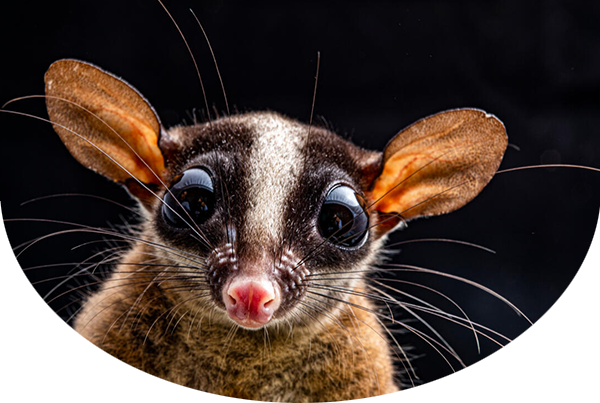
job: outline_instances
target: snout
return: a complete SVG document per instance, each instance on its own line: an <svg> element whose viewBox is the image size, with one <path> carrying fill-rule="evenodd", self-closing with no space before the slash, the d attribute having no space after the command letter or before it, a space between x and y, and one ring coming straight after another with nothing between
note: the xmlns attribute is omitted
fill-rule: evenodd
<svg viewBox="0 0 600 403"><path fill-rule="evenodd" d="M224 287L222 297L229 317L238 324L243 327L253 329L258 329L270 322L274 314L280 306L281 300L277 287L273 282L268 279L259 277L250 277L240 276L233 279L228 286Z"/></svg>

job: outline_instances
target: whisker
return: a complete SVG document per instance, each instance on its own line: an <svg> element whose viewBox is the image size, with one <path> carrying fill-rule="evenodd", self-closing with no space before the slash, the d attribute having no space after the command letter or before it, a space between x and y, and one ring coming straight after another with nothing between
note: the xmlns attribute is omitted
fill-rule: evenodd
<svg viewBox="0 0 600 403"><path fill-rule="evenodd" d="M187 274L181 274L176 271L167 272L159 271L150 272L144 271L139 272L117 272L115 273L130 274L136 274L136 280L143 280L147 278L150 279L155 278L155 276L150 276L150 274L159 274L163 273L168 274L176 274L181 276L177 279L185 280L192 279L205 279L205 276L191 276ZM77 273L68 275L58 276L53 277L31 282L32 285L37 285L52 281L64 279L73 279L79 277L83 277L92 275L89 273L83 273L79 272ZM122 280L121 278L113 279L103 279L102 282L118 281ZM139 276L140 273L145 274L149 274L149 276L145 277ZM60 284L63 285L64 283Z"/></svg>
<svg viewBox="0 0 600 403"><path fill-rule="evenodd" d="M44 295L43 299L46 300L52 293L58 289L63 285L74 278L81 273L86 272L86 276L87 275L91 276L100 280L94 273L95 269L102 263L91 267L96 267L90 272L88 272L88 268L85 267L78 271L74 274L70 274L66 279L60 282ZM106 262L112 260L108 257L102 261ZM76 270L80 266L76 266L70 271ZM81 263L85 265L85 261ZM95 254L94 257L99 254Z"/></svg>
<svg viewBox="0 0 600 403"><path fill-rule="evenodd" d="M452 303L458 309L468 322L474 334L475 339L477 347L478 353L480 353L480 346L478 337L472 321L470 319L464 310L455 301L444 294L430 287L425 286L417 283L407 282L403 283L409 284L423 288L427 290L435 293L443 297ZM403 291L398 290L388 285L376 280L372 279L370 280L380 286L391 290L397 292L401 294L409 297L421 303L445 314L446 312L431 304L421 299L415 297ZM374 291L379 292L383 292L383 291L369 285Z"/></svg>
<svg viewBox="0 0 600 403"><path fill-rule="evenodd" d="M400 213L396 213L372 226L371 226L360 232L342 240L344 241L361 236L372 229L390 220L395 217L399 218L406 223L402 215L404 213L440 195L466 183L471 182L468 180L438 193L414 205ZM380 197L360 212L359 216L368 212L372 207L398 187L422 170L440 159L450 152L449 151L435 158L413 172L407 177L395 185ZM305 263L307 259L347 226L353 223L353 220L348 222L323 241L312 250L305 255L297 264L292 271L295 271L297 268ZM339 245L342 241L341 241L334 245Z"/></svg>
<svg viewBox="0 0 600 403"><path fill-rule="evenodd" d="M406 244L422 242L442 242L458 244L464 245L480 249L496 255L496 251L486 247L476 244L469 242L457 240L441 238L424 238L422 239L414 239L396 242L385 246L387 248L393 247Z"/></svg>
<svg viewBox="0 0 600 403"><path fill-rule="evenodd" d="M384 302L391 302L399 306L407 311L433 332L446 346L449 351L452 352L459 363L464 367L465 365L458 355L453 349L437 331L422 318L412 311L411 308L423 311L447 319L445 315L451 315L433 306L433 311L417 305L399 301L380 290L373 287L371 288L385 296L386 298L379 297L375 295L350 289L341 287L331 286L316 284L311 284L310 287L341 292L348 295L355 295L364 297L375 301ZM472 328L477 341L478 351L479 349L479 344L476 330ZM398 323L391 314L388 319L394 323ZM403 294L410 295L394 289L392 290ZM443 315L436 315L435 312L438 312ZM467 316L467 322L472 323Z"/></svg>
<svg viewBox="0 0 600 403"><path fill-rule="evenodd" d="M207 113L209 125L212 127L210 112L207 98L205 89L199 68L193 53L182 31L174 18L166 7L161 0L157 0L163 8L171 20L178 31L191 57L199 80L201 87Z"/></svg>
<svg viewBox="0 0 600 403"><path fill-rule="evenodd" d="M173 335L178 325L181 321L189 312L190 311L186 311L186 312L182 314L175 324L174 323L173 328L171 332L171 335ZM170 326L167 326L167 330L168 328Z"/></svg>
<svg viewBox="0 0 600 403"><path fill-rule="evenodd" d="M403 303L378 290L386 298L379 297L376 295L364 292L353 290L348 288L331 286L313 285L309 285L311 287L340 292L344 294L364 297L375 301L388 303L391 302L399 306L407 311L423 324L436 335L445 346L457 357L458 355L440 334L434 329L422 318L412 311L409 307L414 304ZM391 314L389 318L393 323L398 323ZM465 367L464 363L459 358L457 358L461 365ZM418 307L417 305L412 307Z"/></svg>
<svg viewBox="0 0 600 403"><path fill-rule="evenodd" d="M337 276L329 278L322 276L327 273L322 273L322 275L308 275L307 277L315 277L320 278L320 281L328 280L355 279L359 280L363 277L340 277L339 274L366 273L371 271L366 270L358 270L354 271L350 271L334 273L328 273ZM408 284L427 289L442 296L450 301L458 307L456 303L444 294L436 290L418 283L392 278L382 278L381 280L398 283ZM490 332L510 343L512 340L498 332L472 321L468 320L467 322L471 325L470 327L475 326ZM519 314L519 312L514 305L501 296L490 293L494 297L499 299ZM462 281L488 292L487 288L475 283L476 284L471 284L465 279L455 276L454 280ZM389 272L410 271L414 272L419 270L397 269L381 269L378 271ZM439 313L453 318L460 321L464 321L465 319L440 310ZM403 292L380 283L382 286L387 287L399 293L403 293ZM426 310L426 308L416 305L412 307L423 310ZM533 323L522 313L520 313L531 325ZM430 274L441 274L433 270ZM372 279L371 279L371 281L377 281ZM424 303L424 301L418 301Z"/></svg>
<svg viewBox="0 0 600 403"><path fill-rule="evenodd" d="M232 324L229 330L225 339L223 356L226 357L232 344L235 337L235 336L240 328L240 327L234 324Z"/></svg>
<svg viewBox="0 0 600 403"><path fill-rule="evenodd" d="M316 98L318 83L319 74L320 66L320 51L318 51L317 54L317 63L315 77L315 83L313 93L311 109L307 136L306 140L307 148L310 138L311 131L313 120L313 116L316 102Z"/></svg>
<svg viewBox="0 0 600 403"><path fill-rule="evenodd" d="M456 359L458 358L451 353L448 349L430 336L417 329L414 328L402 322L393 322L399 324L415 334L421 338L433 348L444 360L449 366L453 372L457 372L442 352L431 343L437 344L441 348L447 352ZM349 305L368 312L378 317L390 320L388 317L376 311L348 301L312 291L307 291L307 292L348 305Z"/></svg>
<svg viewBox="0 0 600 403"><path fill-rule="evenodd" d="M359 343L363 352L367 358L371 365L371 371L375 378L378 386L379 384L377 374L374 368L372 359L361 340L358 336L354 334L337 318L323 309L307 302L303 301L301 304L328 318L336 323L338 327L347 333L352 338L350 339ZM357 318L352 312L342 311L347 314L354 326L354 319L357 319L367 326L380 337L382 336L370 326L363 321ZM320 320L311 315L310 316L314 319L318 320L321 325L326 329L330 336L334 337L333 339L338 347L338 351L341 351L339 343L335 337ZM340 355L340 363L342 366L341 360L345 358ZM355 328L356 333L360 332ZM337 308L341 310L338 306Z"/></svg>
<svg viewBox="0 0 600 403"><path fill-rule="evenodd" d="M177 290L186 291L203 290L207 290L210 288L205 284L201 283L198 283L194 284L189 284L178 286L168 286L166 287L161 285L161 289L164 291L170 291ZM178 279L187 281L192 280L189 278ZM168 281L173 279L166 279L163 281ZM161 284L163 282L162 278L161 280Z"/></svg>
<svg viewBox="0 0 600 403"><path fill-rule="evenodd" d="M129 243L129 241L120 239L113 239L109 240L105 239L101 239L99 240L94 240L82 243L79 244L72 247L71 246L71 251L73 251L95 244L108 244L109 241L116 243L126 243L126 245L119 247L114 247L110 249L113 250L126 250L130 248L131 247ZM101 254L105 252L107 252L107 250L103 250L103 251L97 253Z"/></svg>
<svg viewBox="0 0 600 403"><path fill-rule="evenodd" d="M310 274L306 276L307 279L318 278L322 280L329 278L324 276L338 276L328 279L344 279L339 276L341 274L355 274L375 272L419 272L438 275L456 280L478 288L503 302L532 325L533 323L527 316L508 300L499 294L488 288L480 284L462 277L449 274L433 270L410 265L394 264L384 264L395 268L376 268L372 270L358 270L334 272L330 273ZM390 278L382 279L391 282L405 282L407 281ZM345 279L362 279L362 277L349 277Z"/></svg>
<svg viewBox="0 0 600 403"><path fill-rule="evenodd" d="M395 185L386 192L380 197L369 205L367 207L365 210L369 210L376 204L389 194L408 180L419 172L442 158L446 155L450 153L449 151L433 159L421 167L420 167L404 179Z"/></svg>
<svg viewBox="0 0 600 403"><path fill-rule="evenodd" d="M214 52L208 37L203 27L198 18L192 9L190 7L190 11L195 19L200 28L201 29L206 41L211 53L218 77L220 82L225 103L226 107L227 115L229 116L231 115L225 89L222 77L217 62Z"/></svg>
<svg viewBox="0 0 600 403"><path fill-rule="evenodd" d="M412 386L414 386L414 379L419 379L414 369L408 356L397 340L389 331L379 320L377 317L375 317L385 330L393 341L400 352L405 359L401 359L396 351L393 351L397 358L402 364L405 370L408 375L411 382ZM318 299L309 296L309 298L316 301L320 304L322 302L336 309L341 310L339 306L329 303L326 301L319 301ZM367 324L362 320L359 319L360 321L374 331L382 340L387 341L380 333L374 330L371 326ZM410 372L406 365L406 364L409 364ZM354 315L355 319L357 317Z"/></svg>
<svg viewBox="0 0 600 403"><path fill-rule="evenodd" d="M421 205L426 203L435 198L441 195L457 188L466 184L470 182L475 179L469 179L435 194L425 199L398 213L394 213L389 217L371 226L366 228L366 229L346 238L339 242L334 245L338 245L350 239L362 236L367 233L374 228L385 223L393 218L397 217L404 221L403 214ZM346 225L350 224L354 221L349 221ZM364 214L366 210L362 212L359 214ZM378 200L380 200L384 197L383 197Z"/></svg>
<svg viewBox="0 0 600 403"><path fill-rule="evenodd" d="M372 289L376 292L393 300L397 300L397 305L403 309L415 318L425 326L445 345L448 350L452 352L462 366L466 368L466 366L458 354L450 344L446 341L444 337L431 326L427 321L417 314L410 308L406 304L402 303L383 291L371 286L368 287ZM476 331L474 333L477 339Z"/></svg>
<svg viewBox="0 0 600 403"><path fill-rule="evenodd" d="M163 316L168 313L182 305L188 302L198 298L197 296L194 296L190 298L182 301L178 303L161 314L157 316L147 331L142 344L145 345L146 342L150 334L150 333L154 327Z"/></svg>
<svg viewBox="0 0 600 403"><path fill-rule="evenodd" d="M30 218L26 219L17 218L15 219L5 219L4 222L42 222L60 224L74 226L79 228L60 231L37 238L26 247L27 248L40 241L49 237L59 235L66 233L74 233L78 232L91 233L95 233L103 235L109 235L137 242L143 243L147 245L152 246L198 264L203 266L203 263L180 254L181 253L197 258L200 257L193 254L161 244L136 237L116 232L111 230L58 220L42 219L34 219ZM26 250L23 250L16 256L18 257Z"/></svg>
<svg viewBox="0 0 600 403"><path fill-rule="evenodd" d="M191 220L197 226L194 229L189 222L182 217L174 208L170 206L144 183L136 177L128 170L107 153L91 141L73 130L63 125L35 115L16 111L0 109L1 112L28 117L58 126L71 133L89 144L106 157L113 163L125 172L142 187L169 209L187 224L189 228L197 234L209 247L214 248L198 227L193 220ZM170 193L181 207L181 203L172 194L170 190L164 183L160 177L139 155L135 149L111 126L91 111L80 105L70 100L59 97L43 95L45 96L30 96L33 97L40 97L56 99L69 103L87 112L104 124L124 143L125 143L136 156L152 173L169 194ZM183 209L189 218L192 219L187 210ZM23 99L26 97L20 97Z"/></svg>
<svg viewBox="0 0 600 403"><path fill-rule="evenodd" d="M416 266L400 264L383 264L386 266L394 267L393 271L419 272L439 275L445 277L453 279L471 285L484 291L502 301L516 312L520 316L521 316L533 326L533 323L526 315L507 299L501 295L487 287L484 286L474 281L458 276L430 269L428 269Z"/></svg>
<svg viewBox="0 0 600 403"><path fill-rule="evenodd" d="M493 334L507 341L507 342L511 342L512 340L501 334L489 328L472 321L468 321L464 318L460 317L447 313L443 311L440 312L424 307L415 306L414 309L427 313L468 329L472 331L473 327L472 326L476 327L475 332L478 336L482 336L500 347L504 347L505 345L501 343L486 333L481 330L484 330ZM480 352L478 348L478 355ZM462 322L468 322L466 323L460 323Z"/></svg>
<svg viewBox="0 0 600 403"><path fill-rule="evenodd" d="M405 222L404 218L402 217L402 213L411 209L434 198L447 191L452 190L452 187L431 197L407 209L403 212L390 214L390 217L386 218L358 233L343 239L333 245L337 246L342 244L341 243L353 238L360 237L374 228L385 223L394 218L399 218ZM306 261L324 245L328 242L341 231L348 226L353 224L354 220L351 220L342 226L332 234L321 242L303 257L296 265L292 271L295 271L297 268L306 263ZM358 216L366 213L369 207L360 212ZM379 200L380 200L384 197L382 196Z"/></svg>
<svg viewBox="0 0 600 403"><path fill-rule="evenodd" d="M193 317L192 318L187 334L187 340L189 340L191 333L191 331L193 327L193 323L194 323L196 318L202 307L200 305L196 310L196 311Z"/></svg>
<svg viewBox="0 0 600 403"><path fill-rule="evenodd" d="M497 171L494 175L511 172L523 170L543 168L569 168L582 169L596 172L600 172L600 169L592 167L586 166L567 164L544 164L542 165L526 166L511 168L506 169Z"/></svg>
<svg viewBox="0 0 600 403"><path fill-rule="evenodd" d="M115 281L122 281L122 279L105 279L94 282L91 282L77 287L64 292L45 302L49 304L59 298L69 294L70 293L96 285L100 285L106 282ZM105 287L104 290L124 287L128 287L138 285L142 285L147 284L152 282L144 279L143 281L133 281L118 285L109 287ZM178 277L175 277L167 279L162 279L165 281L181 281L182 278Z"/></svg>
<svg viewBox="0 0 600 403"><path fill-rule="evenodd" d="M83 197L95 199L107 202L113 204L126 210L134 214L139 217L142 217L142 214L134 208L129 207L123 204L107 198L100 196L90 194L70 193L64 193L60 194L55 194L43 196L31 199L21 203L20 206L22 207L26 205L40 201L46 200L54 198L69 197ZM22 97L12 101L29 98L27 97Z"/></svg>

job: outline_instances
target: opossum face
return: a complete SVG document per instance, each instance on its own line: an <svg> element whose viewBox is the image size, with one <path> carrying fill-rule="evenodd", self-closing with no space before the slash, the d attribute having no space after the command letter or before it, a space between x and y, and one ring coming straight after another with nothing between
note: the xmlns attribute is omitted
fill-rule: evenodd
<svg viewBox="0 0 600 403"><path fill-rule="evenodd" d="M338 290L352 290L352 276L344 276L325 290L310 289L311 279L331 273L366 269L373 260L377 246L376 236L370 226L375 220L367 209L368 171L378 169L381 154L363 150L322 128L309 127L274 113L253 113L223 119L207 124L175 128L169 132L172 161L166 161L171 176L168 181L169 191L163 191L163 203L154 203L153 230L160 242L185 251L204 262L198 291L209 290L209 303L242 327L257 328L284 319L307 323L297 305L313 305L327 298L330 302L344 297ZM320 303L323 312L331 311L333 304Z"/></svg>
<svg viewBox="0 0 600 403"><path fill-rule="evenodd" d="M474 109L451 110L423 119L397 134L381 153L363 150L325 129L299 123L275 113L253 113L226 117L198 125L177 127L165 132L150 104L124 81L86 63L65 59L53 64L46 75L47 107L55 129L74 156L84 165L126 186L147 213L143 234L136 240L151 250L145 263L163 269L149 281L199 310L217 311L216 317L254 330L283 320L310 323L305 311L309 309L311 318L327 315L356 292L355 284L374 262L384 235L409 219L452 212L474 198L489 181L501 162L507 141L503 125L493 116ZM327 287L321 287L314 280L328 275Z"/></svg>

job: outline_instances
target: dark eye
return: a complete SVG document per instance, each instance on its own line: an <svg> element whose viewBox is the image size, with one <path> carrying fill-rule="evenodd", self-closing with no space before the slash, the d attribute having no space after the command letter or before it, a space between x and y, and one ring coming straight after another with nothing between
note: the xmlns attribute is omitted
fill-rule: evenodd
<svg viewBox="0 0 600 403"><path fill-rule="evenodd" d="M192 221L199 225L207 221L213 213L215 200L213 186L213 182L210 175L206 170L199 168L192 168L184 172L164 196L164 203L162 207L162 214L166 222L173 227L182 228L189 228Z"/></svg>
<svg viewBox="0 0 600 403"><path fill-rule="evenodd" d="M318 227L320 232L323 237L336 246L349 247L359 247L367 235L369 222L364 203L361 198L354 190L347 186L339 186L332 189L327 195L322 207L318 220Z"/></svg>

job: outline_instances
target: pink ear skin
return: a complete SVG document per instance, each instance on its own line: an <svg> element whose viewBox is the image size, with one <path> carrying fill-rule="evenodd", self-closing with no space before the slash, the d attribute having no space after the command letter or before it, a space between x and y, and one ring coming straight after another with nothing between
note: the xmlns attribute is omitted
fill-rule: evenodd
<svg viewBox="0 0 600 403"><path fill-rule="evenodd" d="M377 234L381 235L393 229L403 220L407 221L418 217L444 214L458 209L473 199L486 185L497 171L507 146L507 138L504 126L496 117L477 109L458 109L444 112L422 119L397 134L388 144L384 152L382 172L374 182L368 196L373 209L379 212Z"/></svg>
<svg viewBox="0 0 600 403"><path fill-rule="evenodd" d="M135 89L123 81L93 65L75 60L59 60L51 65L45 76L48 113L56 131L73 156L83 165L116 181L127 185L128 189L139 198L143 199L149 196L146 187L159 187L165 175L165 163L163 155L158 145L161 131L160 121L151 106Z"/></svg>

